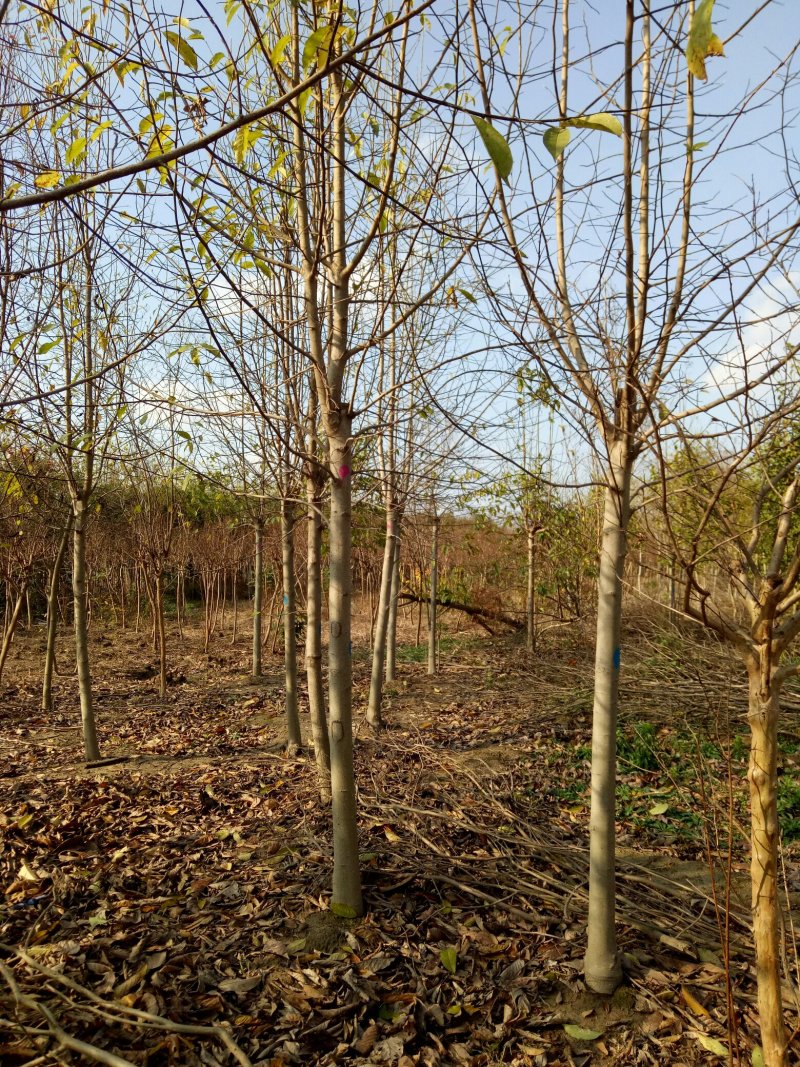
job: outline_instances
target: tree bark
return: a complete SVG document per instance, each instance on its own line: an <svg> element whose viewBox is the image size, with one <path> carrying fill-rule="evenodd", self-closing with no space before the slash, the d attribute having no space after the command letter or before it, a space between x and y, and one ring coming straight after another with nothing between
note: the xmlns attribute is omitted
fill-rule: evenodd
<svg viewBox="0 0 800 1067"><path fill-rule="evenodd" d="M630 504L632 461L627 439L621 435L611 442L604 497L604 519L599 568L592 745L588 938L584 969L587 984L597 993L611 994L623 978L617 945L615 923L615 810L616 788L616 732L621 651L622 582Z"/></svg>
<svg viewBox="0 0 800 1067"><path fill-rule="evenodd" d="M163 570L159 564L155 579L155 605L156 621L158 637L159 661L159 695L162 700L166 697L167 687L167 665L164 608L164 583Z"/></svg>
<svg viewBox="0 0 800 1067"><path fill-rule="evenodd" d="M535 596L536 530L533 526L529 526L527 532L527 584L526 607L526 649L529 656L533 657L536 647L535 616Z"/></svg>
<svg viewBox="0 0 800 1067"><path fill-rule="evenodd" d="M343 905L358 915L363 914L363 907L358 848L356 799L353 763L351 609L352 605L351 420L344 412L329 415L327 432L331 466L336 473L331 482L329 612L330 620L329 669L331 779L334 847L333 904Z"/></svg>
<svg viewBox="0 0 800 1067"><path fill-rule="evenodd" d="M264 533L263 522L259 519L255 525L254 591L253 598L253 630L252 653L252 677L257 679L261 677L262 671L262 630L263 608L263 541Z"/></svg>
<svg viewBox="0 0 800 1067"><path fill-rule="evenodd" d="M297 665L295 625L296 617L296 599L294 575L294 520L292 504L284 498L281 508L283 597L284 654L285 702L287 729L287 752L291 755L296 754L302 746L297 693Z"/></svg>
<svg viewBox="0 0 800 1067"><path fill-rule="evenodd" d="M395 524L394 555L391 578L391 585L386 644L385 669L385 680L392 683L396 677L397 626L400 584L400 557L401 545L399 525L399 519L396 519Z"/></svg>
<svg viewBox="0 0 800 1067"><path fill-rule="evenodd" d="M58 595L64 559L72 532L73 515L70 513L60 541L51 571L48 591L47 612L47 635L42 688L42 712L50 712L53 706L52 691L52 681L55 664L57 631L58 627Z"/></svg>
<svg viewBox="0 0 800 1067"><path fill-rule="evenodd" d="M14 605L13 611L7 621L0 651L0 682L2 679L5 663L9 653L25 600L28 585L26 579L20 590Z"/></svg>
<svg viewBox="0 0 800 1067"><path fill-rule="evenodd" d="M780 952L780 926L778 896L778 861L779 827L777 807L777 769L780 686L772 676L771 657L767 645L763 645L748 663L749 689L749 705L748 718L751 734L748 776L751 812L751 886L759 1016L764 1063L772 1067L785 1067L787 1044L782 1002Z"/></svg>
<svg viewBox="0 0 800 1067"><path fill-rule="evenodd" d="M517 631L521 631L525 624L519 619L509 615L497 609L485 608L480 608L458 601L444 600L437 596L437 606L462 612L472 618L488 632L494 636L495 631L489 626L487 622L497 622ZM400 594L400 600L406 602L415 602L429 606L430 594L424 595L405 591Z"/></svg>
<svg viewBox="0 0 800 1067"><path fill-rule="evenodd" d="M94 760L100 758L93 707L92 684L88 644L88 611L86 581L86 511L84 501L78 498L74 503L73 548L73 593L76 654L82 724L86 760Z"/></svg>
<svg viewBox="0 0 800 1067"><path fill-rule="evenodd" d="M318 773L321 800L326 804L331 798L331 773L329 728L326 710L322 672L322 536L323 530L321 489L313 474L307 476L307 587L306 668L312 736Z"/></svg>
<svg viewBox="0 0 800 1067"><path fill-rule="evenodd" d="M429 613L428 652L427 673L434 676L437 671L437 606L438 584L438 548L440 521L439 515L434 514L431 561Z"/></svg>
<svg viewBox="0 0 800 1067"><path fill-rule="evenodd" d="M393 581L396 541L394 508L389 504L386 516L386 530L377 616L375 627L367 718L368 723L375 729L382 727L382 700L384 672L386 665L387 639L389 627L390 603Z"/></svg>

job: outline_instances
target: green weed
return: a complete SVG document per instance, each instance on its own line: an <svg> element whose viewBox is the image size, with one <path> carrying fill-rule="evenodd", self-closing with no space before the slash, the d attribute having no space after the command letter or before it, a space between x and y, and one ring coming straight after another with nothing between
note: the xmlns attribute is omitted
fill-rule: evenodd
<svg viewBox="0 0 800 1067"><path fill-rule="evenodd" d="M656 747L657 738L655 725L645 722L633 723L624 729L619 729L617 733L617 749L618 759L622 762L640 770L656 770L661 766Z"/></svg>

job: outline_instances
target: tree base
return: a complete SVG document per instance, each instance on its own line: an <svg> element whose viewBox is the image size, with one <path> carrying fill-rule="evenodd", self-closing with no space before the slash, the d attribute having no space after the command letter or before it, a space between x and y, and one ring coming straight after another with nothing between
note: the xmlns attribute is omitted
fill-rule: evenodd
<svg viewBox="0 0 800 1067"><path fill-rule="evenodd" d="M604 961L604 965L598 965L597 961L590 962L586 957L584 960L584 979L588 987L595 993L610 996L616 991L623 979L623 972L619 957L615 956L612 960Z"/></svg>

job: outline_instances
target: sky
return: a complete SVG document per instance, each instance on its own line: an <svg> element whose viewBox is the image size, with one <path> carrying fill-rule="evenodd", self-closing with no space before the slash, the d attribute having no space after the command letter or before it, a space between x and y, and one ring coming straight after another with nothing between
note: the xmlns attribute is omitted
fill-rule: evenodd
<svg viewBox="0 0 800 1067"><path fill-rule="evenodd" d="M693 240L696 250L731 238L747 229L753 195L765 205L787 188L783 157L796 146L798 90L790 81L781 100L772 92L758 93L758 83L781 58L797 46L797 21L788 4L772 3L741 34L726 42L726 57L709 61L709 81L699 94L695 143L707 141L694 157L702 175L694 197L705 204ZM553 219L551 207L554 163L540 138L556 116L552 71L551 4L531 5L525 12L531 24L506 40L505 28L515 22L513 7L504 3L481 8L497 39L484 50L498 67L490 98L494 123L509 138L514 156L509 199L532 256L542 259L538 279L545 301L552 296ZM518 462L519 410L516 402L515 373L524 357L493 318L493 308L465 266L456 279L478 300L474 307L464 297L451 317L439 357L444 369L436 376L433 400L456 409L455 419L471 427L464 461L491 474L503 455ZM619 248L618 218L621 140L609 134L577 130L565 156L569 183L575 185L568 212L569 265L579 291L605 301L612 318L618 306L619 270L613 256L603 259L603 247ZM212 30L199 5L161 5L152 38L143 37L148 53L182 86L181 103L202 94L205 63L225 41L235 52L242 40L241 10L217 3L208 8L217 26ZM624 6L621 0L592 4L571 3L574 64L570 73L569 113L619 109L618 92L609 90L620 70ZM181 255L169 233L174 213L169 188L154 175L146 179L149 207L141 194L126 195L120 203L157 255L142 268L150 308L177 295ZM457 82L459 104L483 110L472 55L467 47L438 74L433 63L460 10L451 3L436 3L430 12L430 28L422 44L414 42L409 66L419 91L432 101L453 97L440 83ZM530 410L529 438L537 432L552 455L554 477L583 482L592 476L590 434L569 430L568 404L555 411ZM716 334L684 361L684 375L709 394L737 379L737 351L752 352L766 338L763 326L744 323L742 339ZM462 113L456 123L457 138L451 147L452 164L463 184L458 207L466 219L492 195L494 175L469 114ZM661 169L663 204L674 204L686 149L679 129L666 128ZM522 291L500 236L494 251L484 255L491 285L517 302ZM716 0L715 29L726 40L757 5ZM192 337L202 337L203 323L191 316L180 323L147 367L152 391L159 358ZM418 146L432 157L442 135L437 120L450 114L444 102L419 126ZM748 306L753 320L774 311L778 300L792 301L791 292L778 281L772 293L753 293ZM180 19L185 18L201 70L190 70L163 35L183 31ZM115 87L115 103L130 111L134 135L143 109L136 101L135 78L129 75ZM692 326L695 331L719 295L721 282L704 291L700 276ZM207 94L235 111L235 88L227 94L222 60L216 60L213 81L219 95ZM141 148L112 128L96 142L117 154ZM519 92L500 76L500 41L506 41L501 63L510 71L521 55L525 75ZM725 115L752 90L755 94L749 111L729 134ZM185 394L199 372L184 356ZM521 123L512 126L502 120L517 107ZM681 71L685 61L676 49L671 69ZM772 323L785 332L792 324L788 315ZM208 128L224 117L221 111L207 117ZM786 271L792 276L791 250L786 251ZM753 264L741 264L739 284ZM583 188L583 183L597 174L602 181ZM374 411L362 423L374 428ZM191 36L202 25L204 40ZM525 325L534 338L536 323Z"/></svg>

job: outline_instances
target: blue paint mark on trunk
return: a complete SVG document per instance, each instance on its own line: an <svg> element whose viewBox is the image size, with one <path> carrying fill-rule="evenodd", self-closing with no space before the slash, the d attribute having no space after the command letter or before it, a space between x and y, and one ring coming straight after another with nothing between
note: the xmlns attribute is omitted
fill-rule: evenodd
<svg viewBox="0 0 800 1067"><path fill-rule="evenodd" d="M616 670L620 670L621 660L621 651L620 647L615 647L613 654L613 665Z"/></svg>

